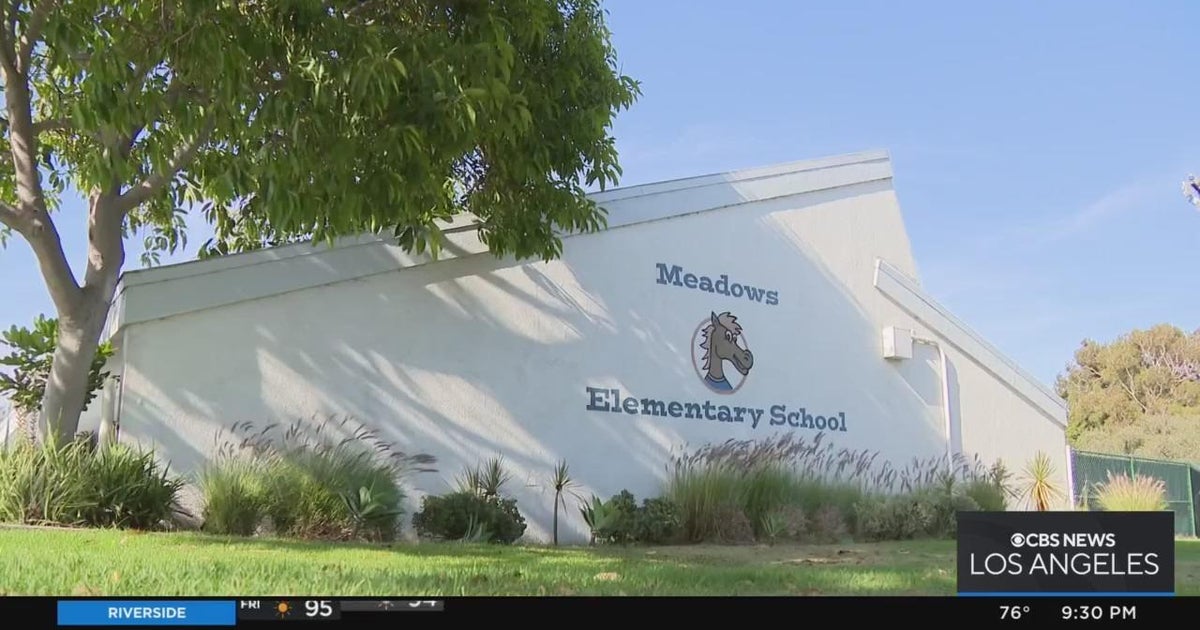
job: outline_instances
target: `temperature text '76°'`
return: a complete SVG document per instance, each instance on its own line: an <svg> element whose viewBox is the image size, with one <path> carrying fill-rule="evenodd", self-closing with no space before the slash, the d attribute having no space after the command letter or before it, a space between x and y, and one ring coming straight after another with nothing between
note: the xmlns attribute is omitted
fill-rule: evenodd
<svg viewBox="0 0 1200 630"><path fill-rule="evenodd" d="M1003 605L1000 608L1000 618L1003 620L1018 620L1030 612L1030 606L1026 605L1015 606Z"/></svg>

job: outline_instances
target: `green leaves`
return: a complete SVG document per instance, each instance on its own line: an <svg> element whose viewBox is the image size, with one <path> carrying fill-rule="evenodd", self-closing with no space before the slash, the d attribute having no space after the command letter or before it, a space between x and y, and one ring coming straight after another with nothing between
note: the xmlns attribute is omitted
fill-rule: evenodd
<svg viewBox="0 0 1200 630"><path fill-rule="evenodd" d="M9 354L0 355L0 365L9 369L0 373L0 394L5 394L20 411L33 414L40 409L57 342L57 320L39 315L34 321L32 328L13 326L6 331L0 332L0 347L10 348ZM91 401L110 375L103 369L106 361L114 353L111 344L105 343L100 345L92 364L89 377L89 385L85 406Z"/></svg>
<svg viewBox="0 0 1200 630"><path fill-rule="evenodd" d="M1200 332L1186 333L1174 326L1163 324L1143 330L1135 330L1108 343L1085 341L1075 353L1074 361L1057 381L1057 392L1070 404L1068 433L1074 441L1089 432L1113 432L1119 427L1143 423L1149 418L1161 415L1187 416L1192 423L1200 413Z"/></svg>
<svg viewBox="0 0 1200 630"><path fill-rule="evenodd" d="M481 218L481 235L497 255L555 257L562 233L602 228L602 213L584 194L585 186L609 187L620 173L610 128L614 116L636 100L638 83L619 74L598 1L514 0L502 3L336 3L330 12L324 3L299 1L252 9L242 4L195 2L140 3L73 0L54 13L45 29L45 54L36 56L30 73L38 119L70 119L70 130L40 137L52 156L51 182L54 190L124 191L159 173L171 177L169 186L129 214L127 229L148 231L148 245L165 249L180 241L174 212L202 199L217 234L206 253L240 251L278 242L398 229L415 251L438 249L435 222L465 211ZM194 158L181 165L172 159L202 137ZM12 187L0 176L0 198L13 199Z"/></svg>

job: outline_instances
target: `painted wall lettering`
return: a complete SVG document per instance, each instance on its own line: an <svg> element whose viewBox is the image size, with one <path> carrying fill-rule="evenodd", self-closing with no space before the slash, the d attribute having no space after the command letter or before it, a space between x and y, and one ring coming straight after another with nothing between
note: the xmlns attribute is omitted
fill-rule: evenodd
<svg viewBox="0 0 1200 630"><path fill-rule="evenodd" d="M735 405L716 404L711 401L673 401L656 398L638 398L615 388L602 388L587 386L587 411L631 415L637 415L733 423L747 423L755 430L760 426L785 427L795 429L807 429L819 431L848 432L846 413L841 411L829 412L825 414L815 413L804 407L790 407L785 404L776 404L766 408Z"/></svg>
<svg viewBox="0 0 1200 630"><path fill-rule="evenodd" d="M774 306L779 304L779 295L777 290L769 290L738 282L731 282L727 273L714 277L689 272L679 265L669 265L665 263L656 263L657 273L656 284L669 285L707 292Z"/></svg>

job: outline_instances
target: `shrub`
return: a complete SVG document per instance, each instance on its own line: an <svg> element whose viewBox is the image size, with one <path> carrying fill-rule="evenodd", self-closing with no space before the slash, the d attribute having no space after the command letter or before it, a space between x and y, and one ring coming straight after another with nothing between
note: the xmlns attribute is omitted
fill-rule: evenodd
<svg viewBox="0 0 1200 630"><path fill-rule="evenodd" d="M846 529L853 527L853 521L855 506L865 495L864 488L850 483L809 478L797 479L795 494L795 503L813 517L810 521L811 534L819 539L829 541L840 540L846 536Z"/></svg>
<svg viewBox="0 0 1200 630"><path fill-rule="evenodd" d="M626 489L604 501L593 495L591 501L581 506L581 511L592 532L592 543L621 544L639 543L660 544L675 542L680 536L680 519L678 507L668 498L647 498L639 507L634 495Z"/></svg>
<svg viewBox="0 0 1200 630"><path fill-rule="evenodd" d="M857 537L868 541L903 540L921 537L944 538L953 537L957 529L957 511L976 511L980 507L970 496L956 492L950 492L944 487L930 487L913 492L895 495L874 496L866 498L857 505Z"/></svg>
<svg viewBox="0 0 1200 630"><path fill-rule="evenodd" d="M904 540L913 537L919 528L915 516L912 501L907 497L895 496L865 498L856 505L856 536L865 541Z"/></svg>
<svg viewBox="0 0 1200 630"><path fill-rule="evenodd" d="M89 491L81 517L82 521L89 526L143 529L154 529L170 521L178 510L177 499L184 482L168 477L168 467L159 465L151 451L137 450L121 443L97 448L89 459L87 484Z"/></svg>
<svg viewBox="0 0 1200 630"><path fill-rule="evenodd" d="M665 494L679 509L683 536L690 542L701 542L720 538L724 519L728 514L741 511L739 496L739 483L738 472L731 467L714 463L677 465L667 485Z"/></svg>
<svg viewBox="0 0 1200 630"><path fill-rule="evenodd" d="M86 508L90 492L88 473L91 452L86 443L75 441L58 447L52 440L41 444L23 438L0 452L0 520L12 523L37 524L81 525L81 512Z"/></svg>
<svg viewBox="0 0 1200 630"><path fill-rule="evenodd" d="M678 509L669 499L661 498L644 499L642 506L636 512L634 517L633 540L640 543L659 544L674 542L678 537L680 530L680 521Z"/></svg>
<svg viewBox="0 0 1200 630"><path fill-rule="evenodd" d="M783 540L801 541L807 538L809 533L809 521L803 509L797 506L786 506L764 516L758 528L760 538L769 542L777 542Z"/></svg>
<svg viewBox="0 0 1200 630"><path fill-rule="evenodd" d="M811 521L811 534L814 542L827 543L840 542L850 536L851 530L843 510L835 505L826 505L818 509Z"/></svg>
<svg viewBox="0 0 1200 630"><path fill-rule="evenodd" d="M295 449L269 461L263 486L267 489L265 510L271 519L274 530L281 535L310 539L350 539L389 540L396 532L404 495L392 470L372 460L367 452L345 444L329 449Z"/></svg>
<svg viewBox="0 0 1200 630"><path fill-rule="evenodd" d="M729 507L725 511L716 513L718 519L714 538L718 541L733 544L751 543L757 540L754 524L741 508Z"/></svg>
<svg viewBox="0 0 1200 630"><path fill-rule="evenodd" d="M200 490L204 501L202 530L213 534L249 536L254 534L264 514L268 493L264 485L266 478L265 467L250 459L224 459L204 470L200 478Z"/></svg>
<svg viewBox="0 0 1200 630"><path fill-rule="evenodd" d="M1168 509L1165 483L1160 479L1143 475L1114 475L1109 471L1107 481L1097 489L1097 502L1101 509L1107 511L1159 511Z"/></svg>
<svg viewBox="0 0 1200 630"><path fill-rule="evenodd" d="M784 465L772 462L750 467L740 475L735 475L733 482L734 494L732 504L739 506L750 522L757 525L762 523L764 518L796 502L799 487L797 475ZM755 528L755 535L762 535L761 528Z"/></svg>
<svg viewBox="0 0 1200 630"><path fill-rule="evenodd" d="M526 528L525 520L518 510L516 499L502 497L502 489L511 478L501 457L493 457L480 466L466 469L459 478L459 491L441 496L427 496L423 501L421 511L413 516L413 525L420 535L447 540L461 540L510 544L522 536Z"/></svg>
<svg viewBox="0 0 1200 630"><path fill-rule="evenodd" d="M916 494L922 520L918 531L919 535L936 538L953 538L957 532L957 512L962 511L978 511L980 507L977 501L966 492L961 493L950 488L944 487L926 489Z"/></svg>
<svg viewBox="0 0 1200 630"><path fill-rule="evenodd" d="M845 539L854 531L875 539L891 539L918 536L945 536L956 529L956 510L988 508L1002 510L1007 498L1006 473L999 463L988 469L979 460L959 456L916 459L900 469L885 463L877 466L875 454L831 447L820 434L810 442L787 433L756 441L731 441L703 447L672 462L665 493L679 508L683 538L694 543L712 540L741 541L748 539L777 540L781 537L796 538L788 521L803 520L808 522L804 537L831 542ZM747 522L753 534L746 535ZM859 518L868 520L860 528Z"/></svg>
<svg viewBox="0 0 1200 630"><path fill-rule="evenodd" d="M518 510L515 500L494 496L488 496L475 492L461 490L441 496L426 496L423 500L421 510L413 515L413 526L420 535L445 540L479 540L496 543L510 544L522 536L526 528L525 520Z"/></svg>
<svg viewBox="0 0 1200 630"><path fill-rule="evenodd" d="M773 543L788 537L787 528L784 516L781 512L774 512L765 516L759 526L759 530L762 532L761 539L768 543Z"/></svg>
<svg viewBox="0 0 1200 630"><path fill-rule="evenodd" d="M635 542L638 512L638 507L634 495L627 490L623 490L606 501L599 501L596 505L601 518L597 519L593 527L593 538L596 542L612 544L625 544Z"/></svg>
<svg viewBox="0 0 1200 630"><path fill-rule="evenodd" d="M88 440L76 440L60 445L52 438L41 443L22 439L0 453L0 521L33 524L152 529L169 520L177 508L177 496L182 484L168 476L167 469L158 464L151 453L119 444L97 447Z"/></svg>
<svg viewBox="0 0 1200 630"><path fill-rule="evenodd" d="M782 434L759 440L734 441L705 446L672 461L666 494L679 507L684 538L694 542L718 539L746 539L744 523L749 522L755 537L771 538L767 530L782 510L794 507L811 515L825 505L834 505L845 511L851 510L862 494L862 488L870 484L874 457L871 453L838 449L823 441L823 434L808 442L791 434Z"/></svg>
<svg viewBox="0 0 1200 630"><path fill-rule="evenodd" d="M406 474L427 471L434 458L427 455L409 455L399 452L364 427L349 428L349 419L321 423L310 433L298 422L280 432L277 424L253 433L251 423L234 424L234 431L249 434L238 444L224 449L222 469L215 470L205 484L206 529L244 534L255 531L265 517L278 535L301 538L344 540L348 539L387 540L395 538L403 511L404 493L400 482ZM325 432L328 427L349 435L339 439Z"/></svg>
<svg viewBox="0 0 1200 630"><path fill-rule="evenodd" d="M1006 490L989 479L977 479L967 482L963 491L964 495L972 499L979 509L986 511L1005 511L1007 507L1007 495Z"/></svg>

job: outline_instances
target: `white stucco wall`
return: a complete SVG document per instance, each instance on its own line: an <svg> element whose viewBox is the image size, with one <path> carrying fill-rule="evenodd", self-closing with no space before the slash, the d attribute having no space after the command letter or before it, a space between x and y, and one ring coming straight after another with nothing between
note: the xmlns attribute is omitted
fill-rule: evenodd
<svg viewBox="0 0 1200 630"><path fill-rule="evenodd" d="M362 276L361 269L387 256L367 249L305 261L309 268L334 277L353 268L360 277L256 299L252 287L269 284L280 266L265 263L241 269L237 287L248 299L172 315L203 286L229 292L216 267L207 278L128 283L119 310L166 314L119 327L121 385L100 406L119 418L121 438L155 445L178 473L195 474L212 455L222 430L241 420L263 424L334 415L353 417L405 451L436 455L438 472L411 478L414 508L421 493L446 490L464 467L501 453L515 476L509 488L529 521L530 538L548 539L552 499L547 482L556 461L565 457L584 494L612 495L625 487L640 498L659 494L669 457L681 447L793 431L811 440L816 430L771 424L772 408L845 418L845 431L825 432L839 447L870 450L897 464L945 453L937 356L919 350L914 360L897 362L881 359L879 329L900 325L937 335L873 284L876 259L883 259L908 276L917 276L898 205L887 178L792 195L774 191L769 175L755 184L708 184L707 192L642 189L638 195L607 199L615 227L599 234L569 237L561 261L521 263L464 250L448 260ZM975 361L951 348L956 413L961 417L963 448L1022 463L1038 448L1052 452L1065 442L1059 428ZM737 316L755 363L743 385L732 395L711 392L698 377L691 347L695 330L713 311ZM760 421L726 422L589 410L590 388L619 390L620 396L761 409ZM660 283L660 264L777 293L777 305ZM629 219L695 203L684 196L702 194L728 207L641 223ZM586 540L586 529L572 504L560 529L566 540Z"/></svg>

